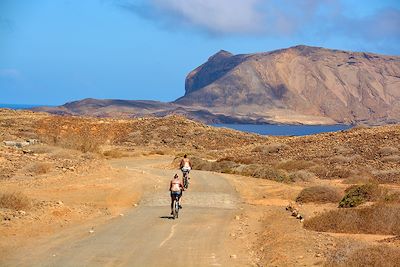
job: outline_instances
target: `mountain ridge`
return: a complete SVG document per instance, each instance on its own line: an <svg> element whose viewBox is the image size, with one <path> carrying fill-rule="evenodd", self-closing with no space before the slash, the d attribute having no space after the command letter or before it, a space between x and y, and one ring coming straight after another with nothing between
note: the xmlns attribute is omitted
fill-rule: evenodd
<svg viewBox="0 0 400 267"><path fill-rule="evenodd" d="M400 57L370 53L327 49L325 48L300 45L267 52L235 55L225 50L221 50L209 57L207 61L190 72L185 79L185 95L172 102L163 102L147 100L101 100L87 99L71 102L55 108L39 108L38 110L61 114L127 117L154 116L176 113L205 122L224 123L265 123L310 124L361 123L376 124L400 122Z"/></svg>

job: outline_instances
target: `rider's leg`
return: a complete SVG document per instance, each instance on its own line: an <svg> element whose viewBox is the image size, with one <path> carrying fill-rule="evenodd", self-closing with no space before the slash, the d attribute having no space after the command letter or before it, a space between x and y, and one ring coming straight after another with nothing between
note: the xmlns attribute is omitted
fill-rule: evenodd
<svg viewBox="0 0 400 267"><path fill-rule="evenodd" d="M173 213L173 208L174 210L173 204L174 200L174 196L171 195L171 216Z"/></svg>
<svg viewBox="0 0 400 267"><path fill-rule="evenodd" d="M181 202L182 204L182 192L179 196L178 201L179 208L182 209Z"/></svg>

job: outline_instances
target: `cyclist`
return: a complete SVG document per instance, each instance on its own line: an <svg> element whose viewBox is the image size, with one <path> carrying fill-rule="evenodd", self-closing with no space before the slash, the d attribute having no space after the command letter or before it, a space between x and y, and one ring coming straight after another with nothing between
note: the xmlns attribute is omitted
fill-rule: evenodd
<svg viewBox="0 0 400 267"><path fill-rule="evenodd" d="M171 216L173 213L173 209L174 209L173 205L173 201L176 196L178 198L179 208L182 208L181 204L180 206L181 201L182 193L184 189L182 182L180 180L178 175L176 174L175 174L173 179L170 182L170 189L169 189L171 193Z"/></svg>
<svg viewBox="0 0 400 267"><path fill-rule="evenodd" d="M184 174L186 171L188 175L192 167L191 161L190 160L187 156L187 155L186 153L180 163L180 168L183 174Z"/></svg>

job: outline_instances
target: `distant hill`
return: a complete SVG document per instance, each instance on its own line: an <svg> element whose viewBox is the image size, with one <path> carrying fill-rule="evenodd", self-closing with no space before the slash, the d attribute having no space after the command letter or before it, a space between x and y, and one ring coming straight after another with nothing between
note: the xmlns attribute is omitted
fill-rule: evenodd
<svg viewBox="0 0 400 267"><path fill-rule="evenodd" d="M274 123L326 124L363 122L373 124L381 123L400 122L400 57L335 50L305 46L296 46L291 48L262 53L235 55L223 50L210 57L207 62L190 72L186 79L184 96L171 103L152 101L104 100L87 99L66 104L56 108L41 108L41 110L57 113L102 116L121 116L126 117L149 116L161 116L173 113L183 114L190 118L208 122Z"/></svg>

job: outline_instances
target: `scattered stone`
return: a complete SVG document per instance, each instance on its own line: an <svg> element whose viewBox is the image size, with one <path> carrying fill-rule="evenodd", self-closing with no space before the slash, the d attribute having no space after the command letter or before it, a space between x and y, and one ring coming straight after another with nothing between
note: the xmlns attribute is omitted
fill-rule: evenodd
<svg viewBox="0 0 400 267"><path fill-rule="evenodd" d="M121 213L121 214L118 215L122 217L125 215Z"/></svg>
<svg viewBox="0 0 400 267"><path fill-rule="evenodd" d="M235 237L237 235L234 233L230 233L231 238L232 237Z"/></svg>
<svg viewBox="0 0 400 267"><path fill-rule="evenodd" d="M133 206L136 207L139 205L136 203L134 203Z"/></svg>
<svg viewBox="0 0 400 267"><path fill-rule="evenodd" d="M22 210L19 210L18 213L23 216L27 215L26 214L26 212Z"/></svg>
<svg viewBox="0 0 400 267"><path fill-rule="evenodd" d="M237 255L236 254L232 254L231 256L230 254L230 258L235 259L237 258Z"/></svg>
<svg viewBox="0 0 400 267"><path fill-rule="evenodd" d="M88 231L90 232L88 233L93 234L94 232L94 230L92 229Z"/></svg>
<svg viewBox="0 0 400 267"><path fill-rule="evenodd" d="M235 218L235 220L240 220L240 216L238 215L236 215Z"/></svg>
<svg viewBox="0 0 400 267"><path fill-rule="evenodd" d="M57 205L63 205L63 203L60 199L58 202L57 200Z"/></svg>
<svg viewBox="0 0 400 267"><path fill-rule="evenodd" d="M321 257L323 255L320 253L318 253L314 256L317 257Z"/></svg>

